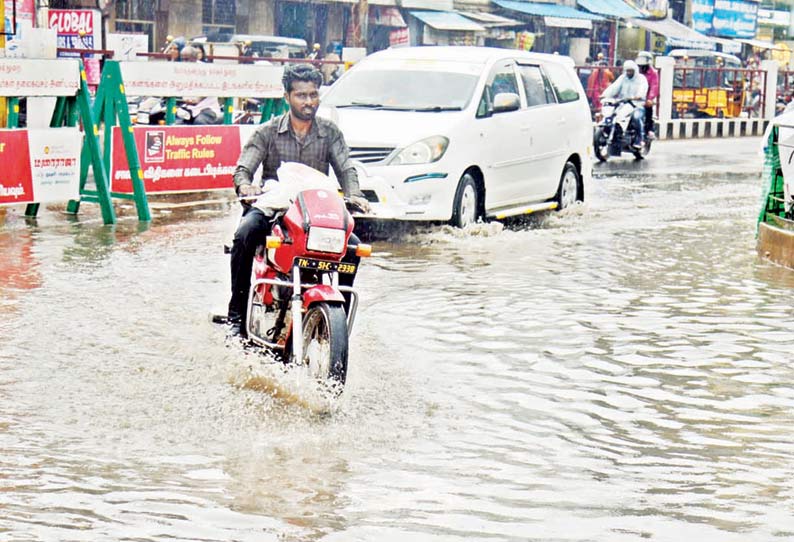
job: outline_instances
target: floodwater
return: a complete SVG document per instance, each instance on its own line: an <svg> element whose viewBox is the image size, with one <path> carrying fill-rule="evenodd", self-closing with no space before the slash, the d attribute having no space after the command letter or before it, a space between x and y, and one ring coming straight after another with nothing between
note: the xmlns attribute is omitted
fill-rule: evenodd
<svg viewBox="0 0 794 542"><path fill-rule="evenodd" d="M524 224L486 225L465 233L438 226L374 241L377 253L361 271L362 307L354 333L348 386L339 404L329 411L302 397L301 387L257 356L224 345L223 332L208 321L208 312L226 302L228 263L220 248L235 223L231 208L187 215L160 215L148 229L127 218L114 228L103 227L88 204L77 222L45 209L37 224L27 224L15 209L7 213L0 239L0 540L404 541L507 540L570 541L761 541L794 539L794 306L791 301L794 274L757 259L754 248L754 223L760 193L758 139L659 144L645 163L622 160L597 168L586 206Z"/></svg>

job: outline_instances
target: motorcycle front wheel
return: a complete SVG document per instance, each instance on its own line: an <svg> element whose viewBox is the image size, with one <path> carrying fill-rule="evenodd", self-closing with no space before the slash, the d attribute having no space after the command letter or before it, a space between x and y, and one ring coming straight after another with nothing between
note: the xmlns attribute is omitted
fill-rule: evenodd
<svg viewBox="0 0 794 542"><path fill-rule="evenodd" d="M348 357L348 334L346 314L344 308L340 305L333 305L326 303L318 303L310 307L304 318L303 331L303 358L302 363L308 370L309 375L319 384L331 390L336 394L340 394L346 380Z"/></svg>
<svg viewBox="0 0 794 542"><path fill-rule="evenodd" d="M608 137L604 133L602 127L598 127L595 132L593 140L594 152L597 159L601 162L606 162L609 157L609 146Z"/></svg>

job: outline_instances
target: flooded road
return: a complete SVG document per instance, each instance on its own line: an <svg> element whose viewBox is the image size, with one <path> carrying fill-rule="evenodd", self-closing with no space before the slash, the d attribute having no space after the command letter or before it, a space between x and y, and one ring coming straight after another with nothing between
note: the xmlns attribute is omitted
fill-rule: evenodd
<svg viewBox="0 0 794 542"><path fill-rule="evenodd" d="M348 386L336 410L321 414L259 358L224 345L223 332L208 322L208 311L226 302L228 259L219 251L236 220L230 210L158 218L146 229L129 220L109 229L86 213L76 222L44 209L37 225L29 225L11 211L0 234L0 540L402 541L407 540L669 541L790 540L794 537L794 304L794 274L758 260L753 231L760 196L758 139L660 143L645 163L622 160L597 168L586 206L526 224L486 225L465 233L441 227L401 234L398 242L375 241L376 254L358 276L363 300L353 339Z"/></svg>

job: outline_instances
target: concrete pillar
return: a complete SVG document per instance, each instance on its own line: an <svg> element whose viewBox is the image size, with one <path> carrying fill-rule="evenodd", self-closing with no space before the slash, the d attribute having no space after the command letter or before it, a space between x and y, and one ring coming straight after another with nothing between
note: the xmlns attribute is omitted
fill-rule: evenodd
<svg viewBox="0 0 794 542"><path fill-rule="evenodd" d="M179 36L183 36L188 39L202 34L202 14L201 3L193 0L169 0L169 33L175 37Z"/></svg>
<svg viewBox="0 0 794 542"><path fill-rule="evenodd" d="M787 30L787 35L790 36L794 36L794 4L793 2L790 6L790 21L789 26Z"/></svg>
<svg viewBox="0 0 794 542"><path fill-rule="evenodd" d="M673 57L657 56L655 60L655 65L659 72L659 105L658 112L659 132L664 138L667 131L667 127L670 123L672 118L673 92L673 80L675 61Z"/></svg>
<svg viewBox="0 0 794 542"><path fill-rule="evenodd" d="M35 10L36 12L34 25L39 28L48 28L49 24L48 22L49 16L49 0L37 0L35 3Z"/></svg>
<svg viewBox="0 0 794 542"><path fill-rule="evenodd" d="M766 72L766 83L765 106L763 114L763 119L771 119L775 117L776 110L777 88L777 82L779 66L775 60L765 60L761 62L761 70Z"/></svg>
<svg viewBox="0 0 794 542"><path fill-rule="evenodd" d="M249 16L247 33L262 35L276 35L275 24L275 2L269 2L258 0L251 0L249 7Z"/></svg>

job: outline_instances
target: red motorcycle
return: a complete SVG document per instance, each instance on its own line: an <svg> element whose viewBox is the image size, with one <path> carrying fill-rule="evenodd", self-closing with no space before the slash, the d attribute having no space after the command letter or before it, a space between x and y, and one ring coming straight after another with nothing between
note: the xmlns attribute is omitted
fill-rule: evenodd
<svg viewBox="0 0 794 542"><path fill-rule="evenodd" d="M335 183L325 176L300 164L285 164L279 171L278 194L257 202L257 206L266 207L270 213L277 208L271 235L257 252L253 267L254 277L248 299L246 324L249 340L277 353L285 362L305 367L311 377L321 385L340 393L346 380L348 361L348 339L354 323L358 302L358 293L350 286L340 285L340 275L354 276L356 272L358 258L371 255L371 246L363 244L349 244L355 223Z"/></svg>

